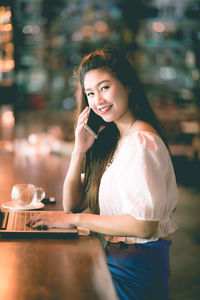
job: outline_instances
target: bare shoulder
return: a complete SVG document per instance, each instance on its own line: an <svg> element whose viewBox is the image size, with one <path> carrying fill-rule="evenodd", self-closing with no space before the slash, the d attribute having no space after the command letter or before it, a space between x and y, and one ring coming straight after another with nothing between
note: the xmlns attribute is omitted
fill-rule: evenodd
<svg viewBox="0 0 200 300"><path fill-rule="evenodd" d="M135 125L133 129L133 131L146 131L151 132L159 136L158 132L148 123L141 120L137 120L135 123Z"/></svg>

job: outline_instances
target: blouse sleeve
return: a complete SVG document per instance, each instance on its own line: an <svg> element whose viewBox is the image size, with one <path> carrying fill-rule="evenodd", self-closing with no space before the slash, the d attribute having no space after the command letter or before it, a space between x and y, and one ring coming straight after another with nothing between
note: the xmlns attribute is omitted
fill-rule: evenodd
<svg viewBox="0 0 200 300"><path fill-rule="evenodd" d="M134 139L129 142L124 154L125 158L121 166L122 170L118 173L120 185L121 185L119 190L121 194L122 203L121 211L125 214L132 214L135 218L143 220L161 220L169 217L173 210L176 204L177 187L172 164L168 151L160 138L154 135L142 133L138 132ZM170 199L167 195L171 195Z"/></svg>

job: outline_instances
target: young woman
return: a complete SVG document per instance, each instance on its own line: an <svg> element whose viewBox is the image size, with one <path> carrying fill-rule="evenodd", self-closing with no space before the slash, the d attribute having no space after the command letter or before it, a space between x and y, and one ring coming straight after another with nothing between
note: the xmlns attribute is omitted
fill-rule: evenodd
<svg viewBox="0 0 200 300"><path fill-rule="evenodd" d="M120 299L146 299L159 300L168 299L169 252L170 240L169 235L175 231L177 227L170 218L176 206L178 194L174 172L167 144L163 136L158 122L147 100L132 66L124 56L116 50L97 50L84 57L77 71L80 87L80 111L75 132L75 143L68 172L64 183L63 198L64 212L55 215L50 213L35 217L32 221L31 226L46 225L56 227L82 226L92 231L102 234L106 243L105 249L109 266L118 295ZM86 124L90 108L103 119L103 124L100 128L97 140L86 130ZM89 207L91 213L79 213Z"/></svg>

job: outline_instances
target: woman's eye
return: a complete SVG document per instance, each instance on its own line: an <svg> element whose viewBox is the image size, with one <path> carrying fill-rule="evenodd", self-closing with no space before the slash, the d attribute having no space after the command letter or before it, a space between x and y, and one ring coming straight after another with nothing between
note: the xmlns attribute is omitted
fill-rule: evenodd
<svg viewBox="0 0 200 300"><path fill-rule="evenodd" d="M89 97L93 96L95 94L92 92L90 92L86 95Z"/></svg>
<svg viewBox="0 0 200 300"><path fill-rule="evenodd" d="M108 89L110 87L108 86L104 86L100 89L103 91Z"/></svg>

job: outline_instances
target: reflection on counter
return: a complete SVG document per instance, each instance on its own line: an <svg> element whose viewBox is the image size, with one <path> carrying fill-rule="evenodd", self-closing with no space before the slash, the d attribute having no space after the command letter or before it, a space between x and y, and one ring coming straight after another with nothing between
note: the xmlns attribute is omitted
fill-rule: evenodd
<svg viewBox="0 0 200 300"><path fill-rule="evenodd" d="M10 105L2 105L4 106L0 107L0 133L2 140L12 140L13 138L15 122L15 119L12 106Z"/></svg>
<svg viewBox="0 0 200 300"><path fill-rule="evenodd" d="M27 139L15 139L14 142L13 146L13 150L16 155L23 156L43 155L52 154L56 154L66 156L70 156L73 149L73 143L55 139L55 137L49 134L41 133L37 133L29 135Z"/></svg>
<svg viewBox="0 0 200 300"><path fill-rule="evenodd" d="M54 154L59 155L66 156L70 156L72 152L74 146L73 142L69 142L62 140L57 139L52 135L44 133L35 133L30 135L29 134L28 138L15 139L12 141L4 140L0 140L0 153L13 153L17 156L29 156Z"/></svg>

